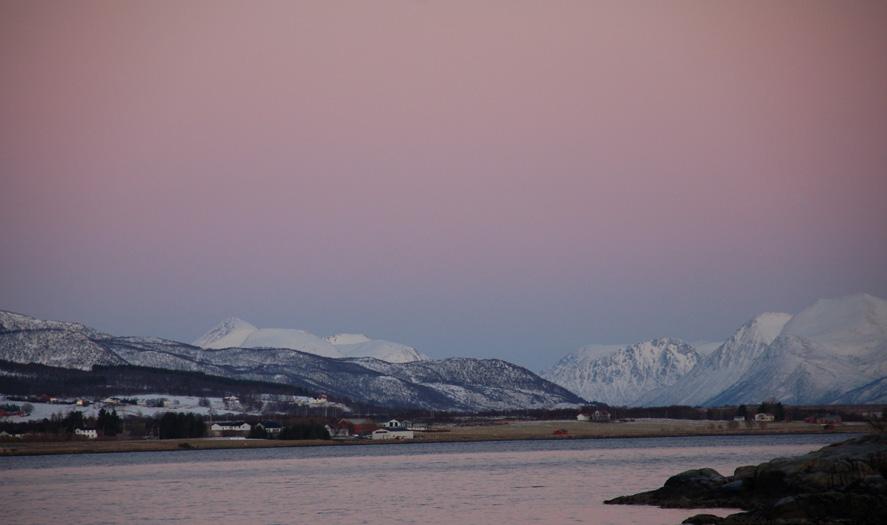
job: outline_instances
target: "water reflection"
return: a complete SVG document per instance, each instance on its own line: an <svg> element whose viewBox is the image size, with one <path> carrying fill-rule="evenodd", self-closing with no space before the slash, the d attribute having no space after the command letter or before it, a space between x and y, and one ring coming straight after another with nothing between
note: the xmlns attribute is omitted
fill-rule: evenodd
<svg viewBox="0 0 887 525"><path fill-rule="evenodd" d="M0 459L0 497L5 503L5 523L209 523L340 523L344 524L411 523L429 525L457 523L515 523L675 524L689 515L688 511L601 505L603 499L657 487L670 475L682 470L707 466L729 473L738 465L760 462L773 457L803 453L842 438L832 436L773 436L765 437L697 437L691 438L487 443L201 451Z"/></svg>

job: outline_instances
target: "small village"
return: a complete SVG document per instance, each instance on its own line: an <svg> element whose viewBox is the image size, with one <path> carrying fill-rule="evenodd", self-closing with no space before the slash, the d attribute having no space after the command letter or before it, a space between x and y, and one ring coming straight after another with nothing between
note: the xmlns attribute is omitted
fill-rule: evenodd
<svg viewBox="0 0 887 525"><path fill-rule="evenodd" d="M206 398L182 396L146 395L127 397L112 396L100 399L64 398L43 395L27 397L0 397L0 441L5 443L198 439L205 441L308 441L348 443L473 440L494 439L549 439L657 435L684 435L729 433L853 431L855 424L871 419L882 419L882 410L844 411L791 407L765 402L758 406L725 407L721 409L697 409L690 407L670 407L637 409L590 405L574 410L476 414L418 413L358 415L322 396L287 400L289 405L283 405L279 396L246 400L234 395ZM275 411L283 406L289 411Z"/></svg>

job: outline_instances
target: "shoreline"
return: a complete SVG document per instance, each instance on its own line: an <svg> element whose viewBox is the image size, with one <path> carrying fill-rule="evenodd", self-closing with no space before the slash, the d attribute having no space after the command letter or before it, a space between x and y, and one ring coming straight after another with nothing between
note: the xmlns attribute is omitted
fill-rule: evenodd
<svg viewBox="0 0 887 525"><path fill-rule="evenodd" d="M603 502L609 505L648 505L663 508L701 509L735 508L741 511L723 517L698 512L682 523L739 525L782 523L861 524L885 523L887 516L887 492L882 474L887 450L887 436L883 433L870 433L826 446L806 454L779 458L755 465L741 466L725 475L711 468L693 468L670 476L660 488L631 495L619 496Z"/></svg>
<svg viewBox="0 0 887 525"><path fill-rule="evenodd" d="M856 425L828 430L800 427L787 428L790 423L780 428L727 431L695 431L691 430L600 433L560 436L540 432L527 435L509 435L505 433L489 433L489 427L471 427L460 429L459 433L442 432L424 435L412 440L380 440L374 441L367 439L339 440L292 440L194 438L159 440L55 441L9 442L0 443L0 458L30 456L127 453L136 452L161 452L207 450L282 448L296 447L406 445L428 443L465 443L488 442L590 440L611 439L646 439L692 437L794 435L852 435L866 432L866 427Z"/></svg>

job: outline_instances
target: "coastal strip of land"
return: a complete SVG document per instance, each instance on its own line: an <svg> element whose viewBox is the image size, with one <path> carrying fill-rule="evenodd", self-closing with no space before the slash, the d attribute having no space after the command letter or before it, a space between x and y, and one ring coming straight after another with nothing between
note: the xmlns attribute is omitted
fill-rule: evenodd
<svg viewBox="0 0 887 525"><path fill-rule="evenodd" d="M233 449L321 446L396 445L419 443L531 440L558 440L581 439L679 437L692 436L731 436L754 435L858 433L868 430L865 423L847 423L829 428L804 422L781 422L747 428L733 428L710 421L658 419L640 419L635 421L607 423L595 423L572 421L495 421L485 424L443 426L428 432L416 432L413 440L392 440L376 441L367 439L327 440L296 440L225 438L197 438L156 440L79 440L57 441L0 441L0 456L14 456L68 454Z"/></svg>

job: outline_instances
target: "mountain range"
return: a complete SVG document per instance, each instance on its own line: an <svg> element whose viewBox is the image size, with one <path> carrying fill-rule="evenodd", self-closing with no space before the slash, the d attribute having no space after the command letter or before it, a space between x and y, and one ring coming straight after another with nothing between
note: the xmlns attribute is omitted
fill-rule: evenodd
<svg viewBox="0 0 887 525"><path fill-rule="evenodd" d="M576 393L586 399L614 405L634 405L642 393L672 385L692 369L700 360L700 355L692 346L679 340L667 338L661 338L618 348L599 346L586 347L563 358L542 376Z"/></svg>
<svg viewBox="0 0 887 525"><path fill-rule="evenodd" d="M112 336L79 323L43 320L16 313L0 311L0 360L88 370L95 366L133 365L292 385L315 393L325 393L366 405L437 410L473 411L574 406L587 401L630 406L696 405L711 406L757 403L770 398L791 404L887 403L887 301L865 293L818 301L796 314L769 312L753 317L713 350L708 342L703 350L678 339L665 337L628 345L589 345L563 357L551 368L538 375L518 365L495 359L454 358L432 361L410 346L349 333L320 337L304 330L259 328L235 317L225 320L191 344L157 338Z"/></svg>
<svg viewBox="0 0 887 525"><path fill-rule="evenodd" d="M365 335L343 333L323 338L304 330L275 328L258 328L243 320L234 317L224 320L193 342L193 345L206 349L239 348L286 348L331 358L341 358L370 357L393 363L405 363L427 359L412 347L399 343L383 340L371 339Z"/></svg>
<svg viewBox="0 0 887 525"><path fill-rule="evenodd" d="M241 321L226 321L199 340L207 348L159 338L111 336L78 323L41 320L17 313L0 311L0 360L18 363L34 363L63 368L88 370L97 365L127 365L195 372L224 377L289 384L316 393L324 393L368 405L395 408L471 411L577 406L584 400L567 390L543 379L525 368L497 359L454 358L441 360L418 360L404 363L390 362L360 355L378 350L383 344L357 335L341 335L325 340L304 332L292 330L261 331ZM328 357L287 347L267 347L268 344L283 343L295 346L304 340L314 353L332 346L341 355L352 352L359 357ZM247 349L236 345L244 342L258 346Z"/></svg>
<svg viewBox="0 0 887 525"><path fill-rule="evenodd" d="M588 399L620 405L645 406L686 405L717 406L760 402L770 398L793 404L887 403L887 301L867 294L857 294L831 299L819 300L795 315L783 313L763 313L745 323L713 352L702 355L690 346L677 340L665 338L617 348L600 346L583 348L566 356L540 375Z"/></svg>

